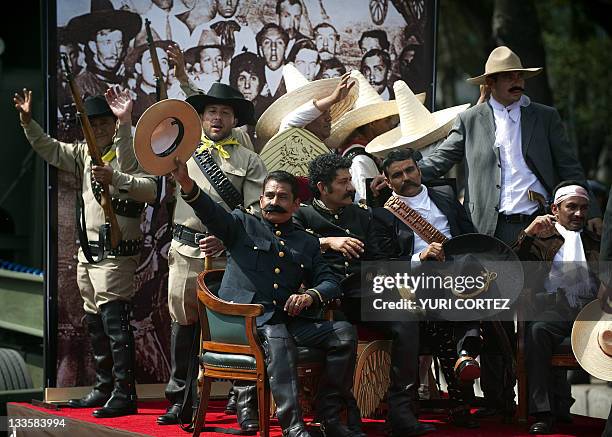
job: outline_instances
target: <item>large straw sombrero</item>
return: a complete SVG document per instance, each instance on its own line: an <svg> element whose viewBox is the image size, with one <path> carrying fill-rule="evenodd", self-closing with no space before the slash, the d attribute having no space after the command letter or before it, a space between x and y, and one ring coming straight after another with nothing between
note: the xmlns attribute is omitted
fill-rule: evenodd
<svg viewBox="0 0 612 437"><path fill-rule="evenodd" d="M260 117L256 127L256 136L263 145L278 132L282 120L286 115L307 102L325 97L331 94L340 81L340 78L321 79L309 82L293 64L286 64L283 68L283 76L285 83L287 93L272 103ZM357 98L357 87L353 86L346 98L331 107L330 111L332 119L332 123L349 110L353 105Z"/></svg>
<svg viewBox="0 0 612 437"><path fill-rule="evenodd" d="M136 157L141 166L150 174L159 176L167 174L175 168L174 158L178 157L182 162L186 162L198 146L201 136L202 130L200 117L194 107L185 101L174 99L165 99L150 106L143 114L138 121L134 137L134 149Z"/></svg>
<svg viewBox="0 0 612 437"><path fill-rule="evenodd" d="M534 76L540 73L543 69L542 67L532 68L525 68L523 67L520 59L512 50L505 46L501 46L494 49L489 56L485 66L485 71L482 75L467 79L468 83L479 85L484 84L487 76L498 73L518 71L523 72L523 78L526 79Z"/></svg>
<svg viewBox="0 0 612 437"><path fill-rule="evenodd" d="M470 104L456 106L431 113L419 100L404 81L399 80L394 83L394 90L400 118L400 126L373 139L366 147L367 152L377 156L383 157L393 150L400 148L410 148L417 150L446 137L456 116L467 109Z"/></svg>
<svg viewBox="0 0 612 437"><path fill-rule="evenodd" d="M571 343L574 354L581 367L590 374L600 379L608 381L612 381L612 314L605 313L601 308L601 301L595 300L584 307L578 315L573 325L571 336Z"/></svg>
<svg viewBox="0 0 612 437"><path fill-rule="evenodd" d="M351 75L357 82L358 96L352 109L341 116L332 126L330 137L326 140L326 144L331 148L337 148L341 147L346 139L354 130L371 122L383 119L390 116L398 114L398 110L395 100L385 101L372 86L359 70L352 70ZM425 100L426 94L422 93L416 96L422 104Z"/></svg>

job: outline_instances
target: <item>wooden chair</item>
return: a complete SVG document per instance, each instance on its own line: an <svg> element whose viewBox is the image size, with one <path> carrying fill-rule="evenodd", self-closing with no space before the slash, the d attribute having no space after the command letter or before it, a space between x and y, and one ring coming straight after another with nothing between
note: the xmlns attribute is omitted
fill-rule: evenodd
<svg viewBox="0 0 612 437"><path fill-rule="evenodd" d="M270 392L266 372L265 358L262 346L256 331L256 317L263 314L263 306L258 304L240 304L227 302L219 298L208 288L213 284L220 284L224 270L209 270L198 275L198 299L202 341L200 361L203 371L201 375L203 379L199 395L199 403L193 436L199 436L205 423L205 419L210 394L211 382L217 378L234 380L251 381L256 383L258 399L260 436L268 437L270 429L269 424L270 415L261 412L270 412ZM312 381L317 381L325 355L321 349L298 347L298 376L307 377Z"/></svg>

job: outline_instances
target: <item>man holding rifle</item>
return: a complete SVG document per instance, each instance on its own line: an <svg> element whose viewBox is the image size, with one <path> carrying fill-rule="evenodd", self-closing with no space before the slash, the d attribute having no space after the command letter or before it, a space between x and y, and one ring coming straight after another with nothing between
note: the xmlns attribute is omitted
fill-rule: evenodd
<svg viewBox="0 0 612 437"><path fill-rule="evenodd" d="M134 371L134 341L130 320L130 303L135 291L133 280L138 263L142 240L140 216L146 202L153 202L156 197L156 182L152 176L146 176L138 166L132 149L131 122L132 102L125 91L121 93L109 88L105 97L97 96L87 98L83 104L91 129L86 135L92 140L89 146L85 142L63 143L47 135L36 121L32 120L32 92L24 88L23 95L16 93L13 99L26 137L36 152L51 165L68 172L74 172L77 178L82 180L80 195L77 200L77 208L81 209L79 228L79 244L77 272L77 283L84 302L85 318L90 336L96 368L96 380L93 390L83 398L69 401L70 407L81 408L103 407L94 411L93 416L101 418L133 414L137 413ZM90 149L98 148L103 165L93 165ZM113 219L102 207L110 193ZM108 222L117 224L109 229L113 245L105 239Z"/></svg>

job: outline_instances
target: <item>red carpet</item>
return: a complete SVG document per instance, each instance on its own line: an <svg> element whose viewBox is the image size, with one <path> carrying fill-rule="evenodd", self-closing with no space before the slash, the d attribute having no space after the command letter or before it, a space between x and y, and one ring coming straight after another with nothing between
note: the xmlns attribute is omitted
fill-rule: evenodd
<svg viewBox="0 0 612 437"><path fill-rule="evenodd" d="M73 409L65 408L55 411L32 406L28 404L15 404L20 406L54 415L106 426L111 428L118 429L155 437L169 437L190 435L181 430L176 426L158 426L155 421L157 416L165 412L166 402L140 402L138 415L109 419L94 419L91 415L91 409ZM521 436L531 436L527 433L528 425L510 424L501 424L499 419L489 419L481 421L481 428L476 430L467 430L451 426L445 423L445 415L425 414L422 421L434 424L439 431L430 435L441 436L466 437L493 436L498 437ZM605 424L605 420L589 418L582 416L574 416L574 423L570 425L559 424L557 428L559 433L554 436L561 437L573 436L580 437L600 436ZM235 416L225 415L223 411L224 401L213 401L207 417L207 426L224 427L229 426L237 428ZM378 437L385 436L383 421L367 420L363 429L369 436ZM281 437L281 432L277 420L272 420L272 437ZM203 432L202 436L222 436L227 434Z"/></svg>

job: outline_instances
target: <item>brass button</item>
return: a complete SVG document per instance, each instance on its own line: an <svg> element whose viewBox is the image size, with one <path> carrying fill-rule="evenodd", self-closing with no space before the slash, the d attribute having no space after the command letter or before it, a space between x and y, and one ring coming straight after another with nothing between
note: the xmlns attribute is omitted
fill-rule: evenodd
<svg viewBox="0 0 612 437"><path fill-rule="evenodd" d="M336 213L334 216L335 219L339 219L339 217Z"/></svg>
<svg viewBox="0 0 612 437"><path fill-rule="evenodd" d="M302 264L299 265L301 266L299 267L304 268L304 265Z"/></svg>
<svg viewBox="0 0 612 437"><path fill-rule="evenodd" d="M284 246L285 244L285 242L281 240L280 243L280 245Z"/></svg>
<svg viewBox="0 0 612 437"><path fill-rule="evenodd" d="M350 230L348 229L345 230L347 234L350 234Z"/></svg>
<svg viewBox="0 0 612 437"><path fill-rule="evenodd" d="M274 271L276 274L280 274L280 268L276 267L274 270Z"/></svg>
<svg viewBox="0 0 612 437"><path fill-rule="evenodd" d="M346 260L344 264L346 264L344 265L348 267L349 266L349 262L347 261Z"/></svg>
<svg viewBox="0 0 612 437"><path fill-rule="evenodd" d="M280 236L282 234L280 230L277 230L275 233L276 236Z"/></svg>
<svg viewBox="0 0 612 437"><path fill-rule="evenodd" d="M273 286L274 289L278 289L279 287L280 286L276 283L274 283Z"/></svg>
<svg viewBox="0 0 612 437"><path fill-rule="evenodd" d="M257 246L253 246L253 249L256 250L259 248Z"/></svg>
<svg viewBox="0 0 612 437"><path fill-rule="evenodd" d="M280 256L278 257L284 257L285 255L285 253L281 251L278 255Z"/></svg>

